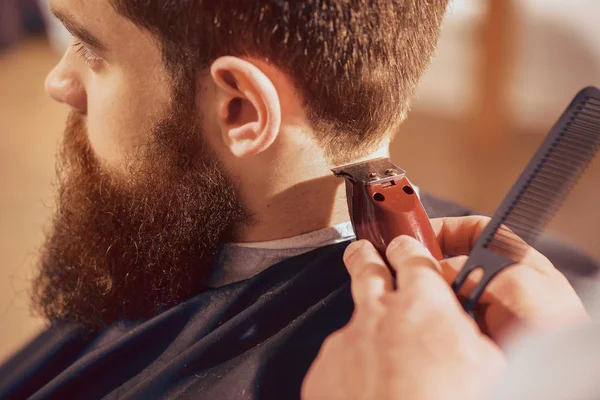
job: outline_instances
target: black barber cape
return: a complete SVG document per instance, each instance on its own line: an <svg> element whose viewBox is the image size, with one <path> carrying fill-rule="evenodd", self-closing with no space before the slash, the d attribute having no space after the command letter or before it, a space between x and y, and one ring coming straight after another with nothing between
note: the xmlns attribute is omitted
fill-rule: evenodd
<svg viewBox="0 0 600 400"><path fill-rule="evenodd" d="M347 323L353 310L348 274L341 260L347 242L321 248L279 263L250 279L207 291L146 321L139 323L119 323L89 337L78 324L69 323L55 324L40 335L0 368L0 399L158 399L298 399L302 380L325 338ZM591 260L564 247L560 254L577 277L596 274L597 267ZM430 217L469 215L464 208L423 195L422 200ZM552 244L550 248L556 251L558 245Z"/></svg>

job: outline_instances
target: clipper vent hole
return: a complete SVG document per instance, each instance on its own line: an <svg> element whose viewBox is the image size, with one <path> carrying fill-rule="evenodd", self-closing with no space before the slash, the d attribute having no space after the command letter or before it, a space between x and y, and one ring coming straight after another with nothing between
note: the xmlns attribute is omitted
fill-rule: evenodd
<svg viewBox="0 0 600 400"><path fill-rule="evenodd" d="M403 190L406 194L410 195L414 194L414 189L411 187L407 185L406 184L403 188Z"/></svg>
<svg viewBox="0 0 600 400"><path fill-rule="evenodd" d="M383 194L379 193L375 193L373 196L373 199L378 202L383 202L385 200L385 196Z"/></svg>

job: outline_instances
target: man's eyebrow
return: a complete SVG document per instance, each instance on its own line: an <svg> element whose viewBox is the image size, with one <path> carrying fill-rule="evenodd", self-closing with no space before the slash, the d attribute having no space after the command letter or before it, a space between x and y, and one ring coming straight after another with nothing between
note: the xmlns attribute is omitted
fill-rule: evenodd
<svg viewBox="0 0 600 400"><path fill-rule="evenodd" d="M103 51L107 51L106 46L102 44L102 42L85 28L74 20L71 16L55 8L51 7L51 11L54 16L60 20L65 27L71 34L87 44L99 50Z"/></svg>

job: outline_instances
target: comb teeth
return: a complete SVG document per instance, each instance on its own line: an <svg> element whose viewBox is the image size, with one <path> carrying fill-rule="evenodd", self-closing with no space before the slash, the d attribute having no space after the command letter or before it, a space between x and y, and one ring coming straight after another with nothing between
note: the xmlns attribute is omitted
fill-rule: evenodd
<svg viewBox="0 0 600 400"><path fill-rule="evenodd" d="M520 261L530 245L535 242L593 159L600 146L600 90L590 87L581 91L575 98L552 129L493 217L483 243L483 247L492 252L503 256L511 260Z"/></svg>

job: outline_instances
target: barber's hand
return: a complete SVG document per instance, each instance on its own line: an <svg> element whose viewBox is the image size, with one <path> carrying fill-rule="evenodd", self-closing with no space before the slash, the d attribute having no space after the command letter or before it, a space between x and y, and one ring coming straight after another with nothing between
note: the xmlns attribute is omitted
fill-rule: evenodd
<svg viewBox="0 0 600 400"><path fill-rule="evenodd" d="M419 242L403 235L391 242L386 254L391 266L397 273L397 290L393 289L392 277L386 265L372 245L365 241L358 241L347 248L344 259L350 274L355 310L350 322L325 340L303 383L302 400L406 399L417 400L478 400L485 397L487 391L504 367L505 361L500 349L486 336L482 334L473 320L464 312L450 288L440 274L440 265Z"/></svg>
<svg viewBox="0 0 600 400"><path fill-rule="evenodd" d="M552 264L545 256L530 247L523 260L519 263L505 269L492 279L479 301L476 313L482 330L497 342L516 327L530 331L541 331L581 321L586 321L588 317L583 305L572 287L564 276ZM469 217L443 218L431 220L444 254L461 255L441 262L442 272L448 283L452 283L467 260L467 256L475 244L479 236L489 221L488 217L470 216ZM477 282L473 272L459 294L465 295L469 293Z"/></svg>

